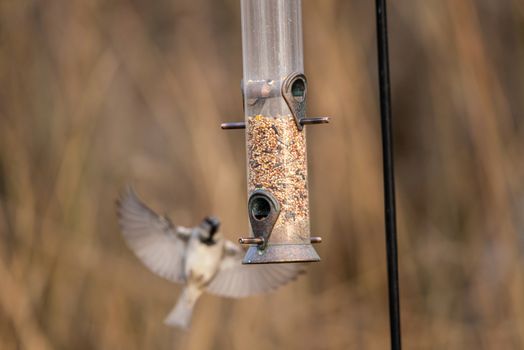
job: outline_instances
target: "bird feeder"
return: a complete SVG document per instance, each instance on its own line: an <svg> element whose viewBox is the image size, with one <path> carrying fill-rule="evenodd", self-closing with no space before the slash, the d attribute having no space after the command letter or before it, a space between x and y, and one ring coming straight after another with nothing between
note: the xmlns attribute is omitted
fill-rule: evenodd
<svg viewBox="0 0 524 350"><path fill-rule="evenodd" d="M239 239L240 243L250 245L242 263L248 264L320 261L319 257L311 243L320 243L320 237L310 237L310 226L305 125L327 123L327 117L306 118L307 81L303 67L301 12L301 0L241 0L243 53L243 75L242 88L245 118L245 122L223 123L222 129L245 129L247 154L248 217L251 229L251 237Z"/></svg>

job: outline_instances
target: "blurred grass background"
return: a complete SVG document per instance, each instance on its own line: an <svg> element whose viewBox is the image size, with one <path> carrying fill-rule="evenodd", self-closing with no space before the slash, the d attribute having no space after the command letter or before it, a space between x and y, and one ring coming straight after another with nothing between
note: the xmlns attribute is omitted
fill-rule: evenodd
<svg viewBox="0 0 524 350"><path fill-rule="evenodd" d="M181 289L151 274L124 245L115 220L114 201L125 182L134 184L144 199L160 212L169 212L176 223L192 226L208 213L222 217L224 233L233 240L247 232L244 135L239 131L220 131L219 123L243 119L239 83L242 75L239 0L3 1L0 5L0 349L388 349L388 330L379 117L378 113L374 1L311 0L303 3L306 72L310 80L309 115L332 115L331 125L308 128L312 232L325 238L318 250L324 261L310 266L307 276L273 294L235 301L205 296L197 306L192 329L186 333L170 329L161 324ZM403 338L406 349L524 349L524 128L524 2L516 0L401 0L389 2L393 103L395 127L398 216Z"/></svg>

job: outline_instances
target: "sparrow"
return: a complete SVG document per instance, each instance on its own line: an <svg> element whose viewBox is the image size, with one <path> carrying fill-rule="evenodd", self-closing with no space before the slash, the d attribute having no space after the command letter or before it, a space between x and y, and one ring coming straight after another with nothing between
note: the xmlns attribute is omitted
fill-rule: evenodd
<svg viewBox="0 0 524 350"><path fill-rule="evenodd" d="M220 223L217 217L207 216L198 226L190 228L174 225L169 217L159 215L143 203L132 188L128 187L117 201L117 209L121 231L128 246L136 255L153 273L170 281L185 286L176 305L164 320L165 325L186 329L189 327L194 307L199 297L205 292L219 296L233 298L240 298L273 290L297 278L304 270L302 264L280 264L242 265L244 250L234 243L224 238L219 231Z"/></svg>

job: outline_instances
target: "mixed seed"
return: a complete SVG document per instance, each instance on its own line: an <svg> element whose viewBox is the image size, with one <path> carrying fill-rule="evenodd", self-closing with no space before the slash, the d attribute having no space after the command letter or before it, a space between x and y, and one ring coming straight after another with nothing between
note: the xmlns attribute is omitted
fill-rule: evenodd
<svg viewBox="0 0 524 350"><path fill-rule="evenodd" d="M306 153L305 132L298 130L294 117L290 115L285 116L269 117L258 115L248 117L247 130L248 172L248 188L249 194L256 190L262 189L270 192L279 201L281 208L280 216L273 230L299 231L294 233L301 236L309 233L309 212L307 178L307 160ZM279 225L287 226L295 224L295 227L284 227L279 229Z"/></svg>

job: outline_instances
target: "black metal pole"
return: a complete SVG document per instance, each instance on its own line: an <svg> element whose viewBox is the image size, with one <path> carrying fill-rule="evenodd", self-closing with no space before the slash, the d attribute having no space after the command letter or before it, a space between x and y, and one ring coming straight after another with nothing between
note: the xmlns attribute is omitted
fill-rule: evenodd
<svg viewBox="0 0 524 350"><path fill-rule="evenodd" d="M399 291L397 245L396 220L395 195L392 127L391 104L390 91L388 46L387 23L386 0L376 0L377 41L378 47L378 62L382 139L383 161L384 193L385 221L387 260L388 282L389 307L391 342L391 349L396 350L401 350L401 332Z"/></svg>

